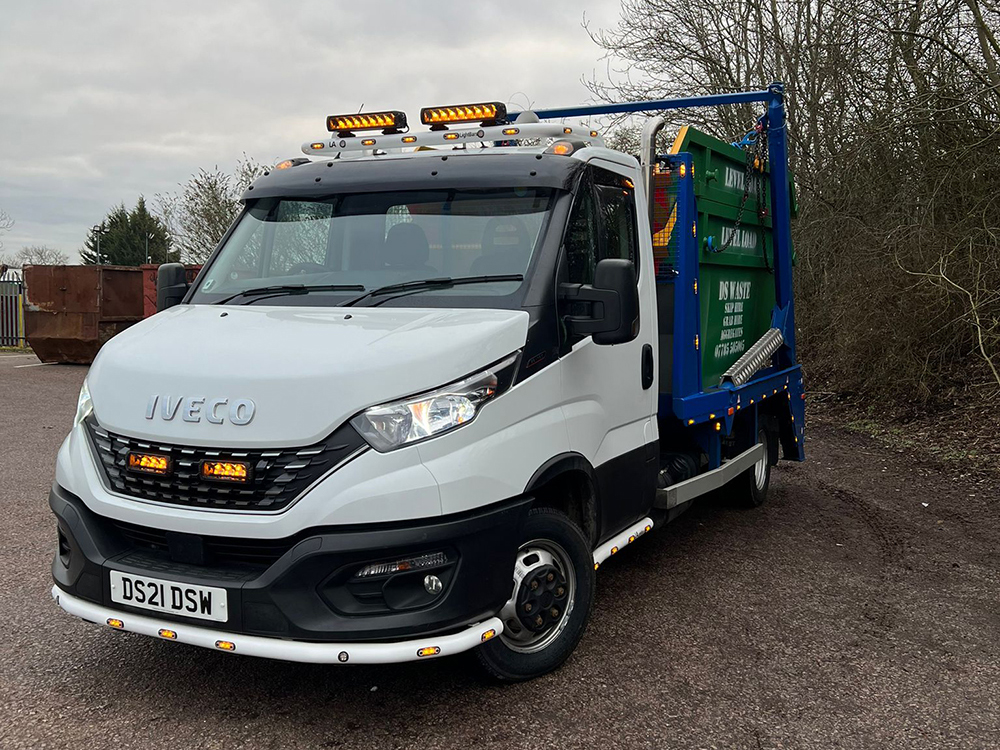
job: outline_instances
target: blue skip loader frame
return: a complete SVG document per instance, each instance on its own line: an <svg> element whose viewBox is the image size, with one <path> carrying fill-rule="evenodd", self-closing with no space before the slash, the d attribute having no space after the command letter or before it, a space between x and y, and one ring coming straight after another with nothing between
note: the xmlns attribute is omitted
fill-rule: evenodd
<svg viewBox="0 0 1000 750"><path fill-rule="evenodd" d="M709 457L709 468L716 468L722 464L722 437L732 433L737 412L748 409L756 420L760 402L783 397L787 402L790 424L784 425L780 434L783 458L804 461L804 393L801 366L797 363L792 276L791 211L789 188L787 139L783 83L774 82L765 90L670 99L533 110L539 119L559 119L633 113L657 113L670 110L749 103L767 104L768 151L773 253L773 271L776 304L772 312L772 327L781 331L783 343L773 357L772 364L758 372L741 387L728 382L704 391L701 387L701 357L697 341L700 330L697 284L699 273L697 234L681 233L688 239L679 247L675 278L673 383L670 394L660 394L660 419L674 417L687 429ZM678 198L678 226L685 227L694 223L695 211L693 188ZM681 154L670 157L674 166L686 163L688 176L692 174L690 154Z"/></svg>

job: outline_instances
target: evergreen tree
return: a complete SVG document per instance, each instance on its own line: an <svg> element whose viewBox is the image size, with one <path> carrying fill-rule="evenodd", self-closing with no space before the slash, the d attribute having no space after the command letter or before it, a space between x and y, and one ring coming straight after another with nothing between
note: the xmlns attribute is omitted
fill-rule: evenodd
<svg viewBox="0 0 1000 750"><path fill-rule="evenodd" d="M111 210L98 227L90 229L80 256L84 264L96 264L130 266L138 266L146 262L147 252L151 263L156 264L179 261L179 252L171 250L171 238L163 222L148 211L144 198L140 196L135 207L129 212L122 203Z"/></svg>

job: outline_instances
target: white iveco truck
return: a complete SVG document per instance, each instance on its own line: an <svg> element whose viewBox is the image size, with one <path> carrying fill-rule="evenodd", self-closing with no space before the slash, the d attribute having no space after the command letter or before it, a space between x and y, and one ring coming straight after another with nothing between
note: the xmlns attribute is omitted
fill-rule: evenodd
<svg viewBox="0 0 1000 750"><path fill-rule="evenodd" d="M591 612L600 563L683 510L697 496L724 485L751 506L763 502L778 454L801 461L801 376L794 358L788 194L781 87L738 98L769 105L746 149L769 143L772 216L731 217L711 248L711 192L728 181L695 177L709 151L657 153L653 145L664 120L653 117L645 128L642 160L605 148L597 132L565 122L597 109L508 114L499 103L426 108L421 132L409 131L402 111L329 117L329 137L302 146L307 156L278 164L246 190L245 208L190 286L176 263L159 268L159 313L107 342L81 389L74 427L59 451L50 504L59 524L52 596L65 611L104 626L217 650L293 661L356 664L428 659L474 649L488 673L501 680L529 679L560 666L581 639ZM723 236L743 235L755 220L769 247L737 251ZM726 158L743 170L742 151L719 141ZM689 102L621 104L648 112ZM745 182L768 180L763 166Z"/></svg>

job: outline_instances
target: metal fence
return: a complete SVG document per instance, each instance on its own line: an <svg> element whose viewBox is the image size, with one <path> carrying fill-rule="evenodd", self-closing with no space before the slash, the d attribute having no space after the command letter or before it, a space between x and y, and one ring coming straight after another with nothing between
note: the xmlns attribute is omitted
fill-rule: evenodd
<svg viewBox="0 0 1000 750"><path fill-rule="evenodd" d="M26 346L24 318L24 283L20 270L10 269L0 276L0 347Z"/></svg>

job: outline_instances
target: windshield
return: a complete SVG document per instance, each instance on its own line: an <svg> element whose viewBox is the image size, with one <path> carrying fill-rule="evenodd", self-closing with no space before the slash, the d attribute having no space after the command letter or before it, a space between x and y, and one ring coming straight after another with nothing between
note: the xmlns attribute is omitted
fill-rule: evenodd
<svg viewBox="0 0 1000 750"><path fill-rule="evenodd" d="M242 304L253 304L265 295L233 297L244 291L276 286L343 287L347 289L321 289L308 293L308 305L336 305L359 295L350 288L368 291L384 286L425 279L504 276L509 278L452 286L434 286L378 303L417 306L424 295L485 298L473 303L482 306L507 306L487 298L510 297L523 284L516 276L525 276L541 239L554 193L549 189L509 189L481 190L427 190L341 195L322 200L262 199L248 208L211 264L192 298L192 302L217 302L231 298ZM304 304L303 294L267 294L265 304Z"/></svg>

